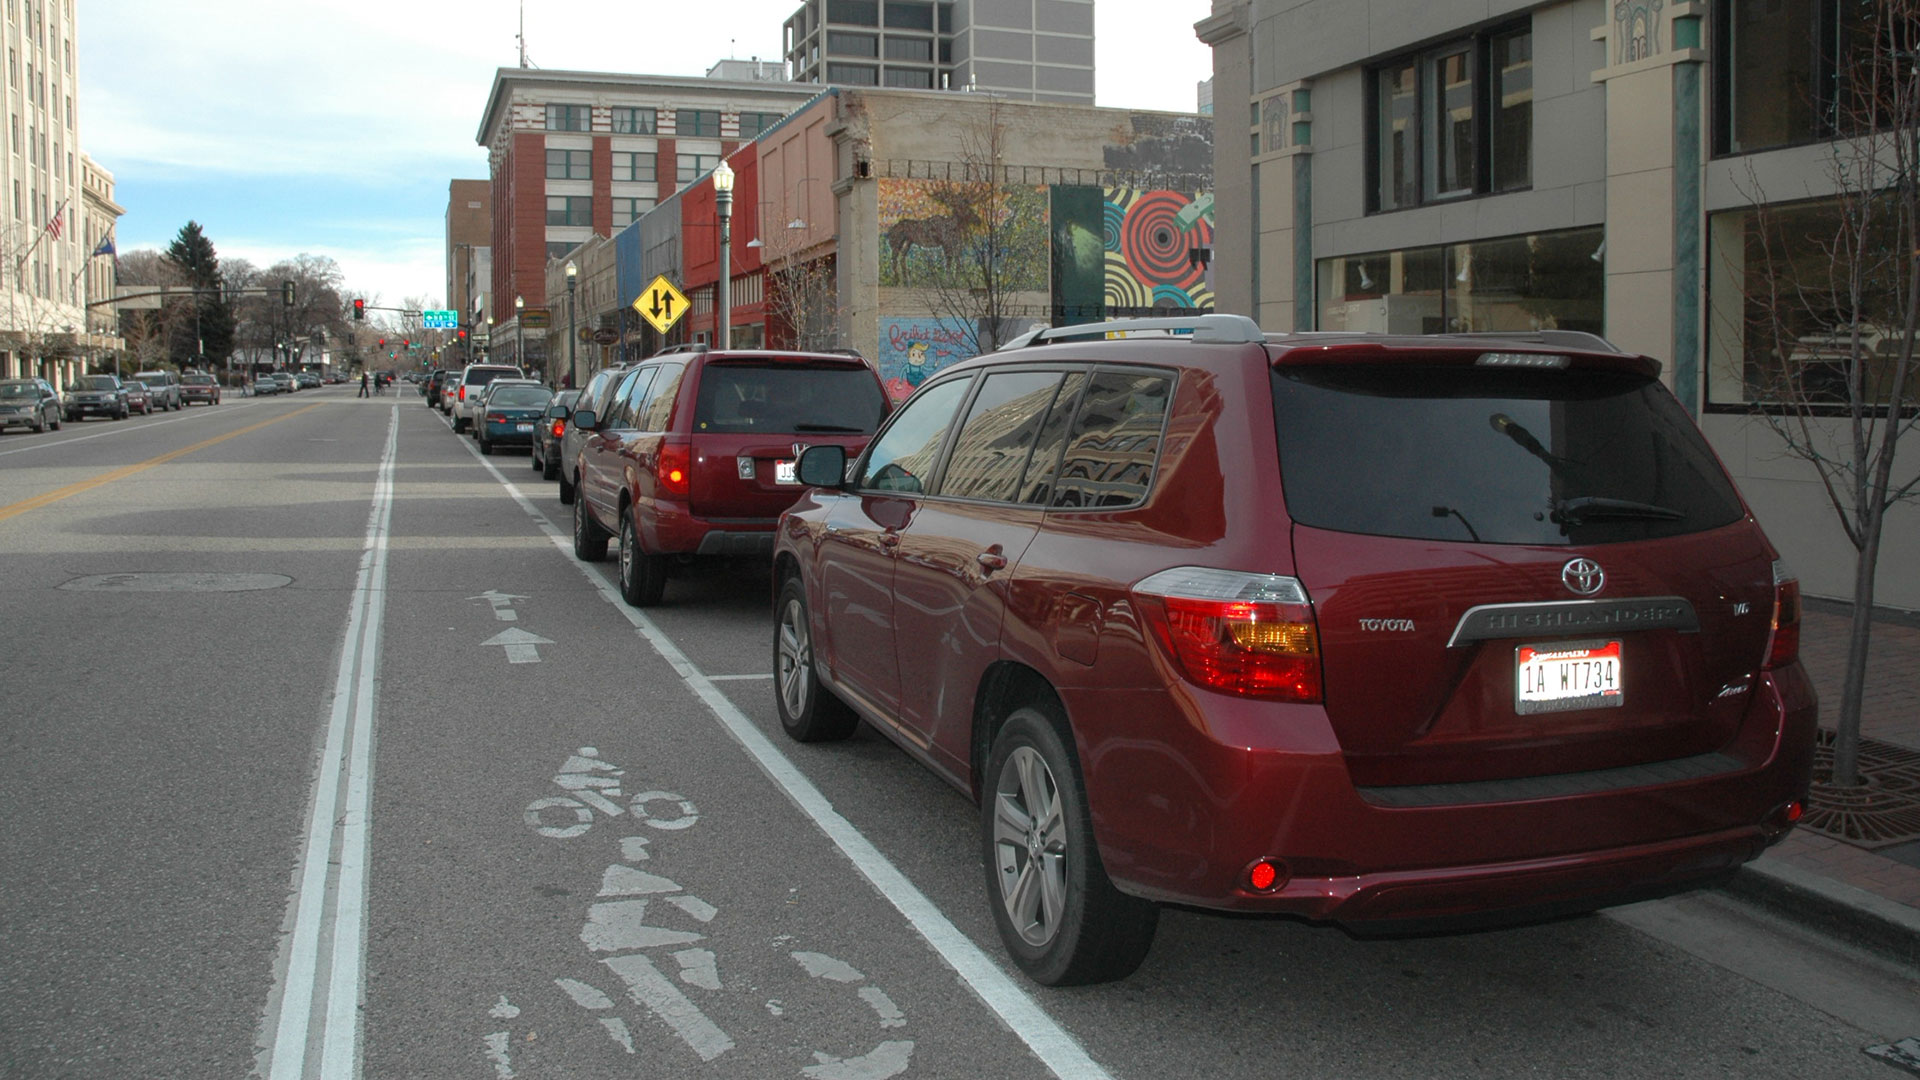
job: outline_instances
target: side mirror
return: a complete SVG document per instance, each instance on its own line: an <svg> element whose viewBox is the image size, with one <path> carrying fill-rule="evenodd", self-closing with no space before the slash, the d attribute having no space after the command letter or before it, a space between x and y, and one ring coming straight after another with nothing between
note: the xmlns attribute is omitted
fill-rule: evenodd
<svg viewBox="0 0 1920 1080"><path fill-rule="evenodd" d="M835 445L820 445L808 448L800 457L797 470L798 477L803 484L818 487L839 488L844 486L847 457L845 448Z"/></svg>
<svg viewBox="0 0 1920 1080"><path fill-rule="evenodd" d="M575 429L582 431L594 431L597 427L598 417L591 408L585 408L577 411L572 415L571 424Z"/></svg>
<svg viewBox="0 0 1920 1080"><path fill-rule="evenodd" d="M564 404L552 404L546 414L550 419L567 419L571 414L571 408Z"/></svg>

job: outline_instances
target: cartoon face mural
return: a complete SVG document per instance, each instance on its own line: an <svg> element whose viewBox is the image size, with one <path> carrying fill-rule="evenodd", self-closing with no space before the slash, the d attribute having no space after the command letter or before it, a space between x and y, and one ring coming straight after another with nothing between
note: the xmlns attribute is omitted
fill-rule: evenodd
<svg viewBox="0 0 1920 1080"><path fill-rule="evenodd" d="M966 182L882 178L878 182L879 284L884 287L970 288L976 285L989 244L996 249L994 258L1004 288L1011 291L1038 291L1046 288L1048 227L1045 188L1007 185L997 188Z"/></svg>
<svg viewBox="0 0 1920 1080"><path fill-rule="evenodd" d="M878 370L889 394L895 401L902 400L937 372L952 364L976 355L982 335L966 324L951 319L930 316L918 318L883 318L878 321L880 330ZM1036 323L1031 319L1011 320L1002 337L1010 338L1029 329Z"/></svg>

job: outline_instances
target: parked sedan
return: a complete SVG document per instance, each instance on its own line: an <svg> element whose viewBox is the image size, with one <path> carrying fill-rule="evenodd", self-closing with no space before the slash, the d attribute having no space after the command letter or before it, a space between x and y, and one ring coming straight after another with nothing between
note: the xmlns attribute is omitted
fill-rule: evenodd
<svg viewBox="0 0 1920 1080"><path fill-rule="evenodd" d="M481 454L491 454L496 447L531 445L536 428L542 425L547 408L553 397L552 390L535 383L498 383L490 388L486 397L474 414L476 436Z"/></svg>
<svg viewBox="0 0 1920 1080"><path fill-rule="evenodd" d="M36 432L61 428L63 412L59 396L47 381L37 378L18 378L0 381L0 431L11 426L25 426Z"/></svg>
<svg viewBox="0 0 1920 1080"><path fill-rule="evenodd" d="M130 379L122 381L122 387L127 400L129 412L137 412L144 416L151 415L156 405L154 394L146 384L138 380Z"/></svg>
<svg viewBox="0 0 1920 1080"><path fill-rule="evenodd" d="M252 384L252 393L256 396L274 395L283 392L283 388L279 381L271 374L264 374L255 377Z"/></svg>
<svg viewBox="0 0 1920 1080"><path fill-rule="evenodd" d="M72 422L91 416L104 416L113 419L126 419L130 413L127 397L119 379L111 375L89 375L78 378L68 389L64 403L65 420Z"/></svg>
<svg viewBox="0 0 1920 1080"><path fill-rule="evenodd" d="M567 423L575 403L581 394L581 390L565 390L556 395L550 403L542 420L536 428L530 451L530 466L541 473L543 479L555 479L559 474L559 457Z"/></svg>
<svg viewBox="0 0 1920 1080"><path fill-rule="evenodd" d="M188 373L181 376L181 392L183 405L198 402L204 402L210 405L220 404L221 393L219 384L212 375L200 373Z"/></svg>

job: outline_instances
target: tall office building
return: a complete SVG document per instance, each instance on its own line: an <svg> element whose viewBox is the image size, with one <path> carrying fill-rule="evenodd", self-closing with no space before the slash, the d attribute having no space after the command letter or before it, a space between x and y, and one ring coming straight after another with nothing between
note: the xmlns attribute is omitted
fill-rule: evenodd
<svg viewBox="0 0 1920 1080"><path fill-rule="evenodd" d="M6 81L0 88L8 116L7 152L0 155L0 376L40 375L63 383L84 345L85 312L81 286L85 258L79 136L75 104L78 94L76 25L73 0L6 0L0 35L6 51Z"/></svg>
<svg viewBox="0 0 1920 1080"><path fill-rule="evenodd" d="M999 94L1023 100L1090 105L1094 102L1094 0L807 0L784 24L784 49L796 81L837 85L960 90Z"/></svg>

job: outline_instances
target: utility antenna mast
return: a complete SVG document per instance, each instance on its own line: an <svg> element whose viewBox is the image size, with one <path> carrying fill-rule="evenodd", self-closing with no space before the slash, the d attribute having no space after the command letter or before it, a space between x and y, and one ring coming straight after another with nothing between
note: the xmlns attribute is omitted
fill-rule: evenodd
<svg viewBox="0 0 1920 1080"><path fill-rule="evenodd" d="M524 0L521 0L519 7L519 31L516 37L519 55L519 67L523 69L528 67L524 26Z"/></svg>

